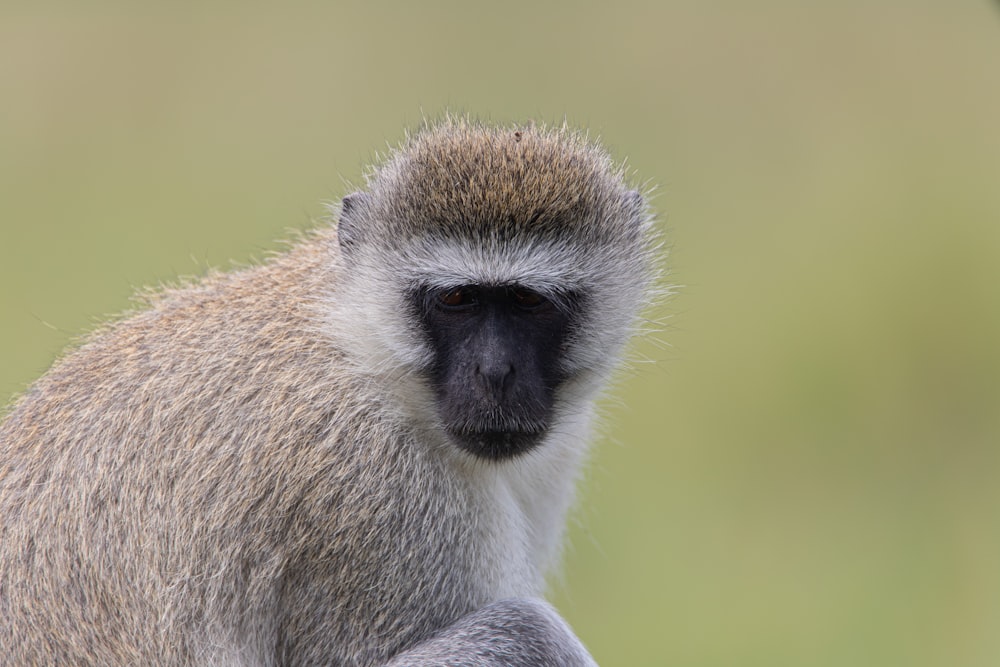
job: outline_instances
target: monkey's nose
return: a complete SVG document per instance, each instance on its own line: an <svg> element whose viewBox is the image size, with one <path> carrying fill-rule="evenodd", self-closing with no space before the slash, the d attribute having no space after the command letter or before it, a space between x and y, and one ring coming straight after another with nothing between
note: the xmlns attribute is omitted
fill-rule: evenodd
<svg viewBox="0 0 1000 667"><path fill-rule="evenodd" d="M513 385L515 376L515 368L512 362L501 360L490 360L477 364L475 370L475 376L478 387L488 396L497 401L501 401L506 399Z"/></svg>

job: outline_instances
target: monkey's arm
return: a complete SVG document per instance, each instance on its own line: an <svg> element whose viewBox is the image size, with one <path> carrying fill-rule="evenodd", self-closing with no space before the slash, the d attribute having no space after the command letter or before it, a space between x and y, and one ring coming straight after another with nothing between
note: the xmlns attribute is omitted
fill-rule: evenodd
<svg viewBox="0 0 1000 667"><path fill-rule="evenodd" d="M596 663L566 623L550 605L538 599L508 599L496 602L467 615L432 638L394 657L385 667L427 667L445 665L452 667L596 667Z"/></svg>

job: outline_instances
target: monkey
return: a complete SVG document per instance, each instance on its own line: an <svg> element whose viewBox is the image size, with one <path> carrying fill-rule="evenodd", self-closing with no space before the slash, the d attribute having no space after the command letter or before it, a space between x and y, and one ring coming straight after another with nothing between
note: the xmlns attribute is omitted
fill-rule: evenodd
<svg viewBox="0 0 1000 667"><path fill-rule="evenodd" d="M582 642L544 597L546 577L559 561L565 521L588 450L596 406L654 290L658 244L650 204L601 144L568 126L501 125L451 114L410 134L365 174L364 185L331 207L332 217L262 262L147 292L135 310L90 334L14 401L0 427L0 665L143 665L544 666L596 664Z"/></svg>

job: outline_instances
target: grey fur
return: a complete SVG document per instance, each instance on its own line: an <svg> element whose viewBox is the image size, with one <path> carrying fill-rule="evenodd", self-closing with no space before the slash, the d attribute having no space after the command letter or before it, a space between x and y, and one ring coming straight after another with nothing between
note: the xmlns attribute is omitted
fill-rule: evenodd
<svg viewBox="0 0 1000 667"><path fill-rule="evenodd" d="M507 599L490 604L456 622L434 637L398 655L390 662L388 667L412 667L420 665L448 665L452 667L588 667L596 664L566 624L550 605L538 599Z"/></svg>
<svg viewBox="0 0 1000 667"><path fill-rule="evenodd" d="M0 429L0 665L281 665L584 665L593 663L565 623L538 597L558 552L564 517L583 456L591 403L614 365L652 282L650 215L602 150L569 130L487 127L461 119L448 119L408 140L369 179L368 189L344 206L342 239L333 227L319 229L264 265L208 278L150 296L144 310L104 328L58 362L15 403ZM590 304L563 362L577 378L559 394L559 422L548 440L518 460L489 465L456 450L436 423L423 374L429 359L400 293L419 280L434 279L438 252L464 253L474 272L527 272L525 281L574 283Z"/></svg>

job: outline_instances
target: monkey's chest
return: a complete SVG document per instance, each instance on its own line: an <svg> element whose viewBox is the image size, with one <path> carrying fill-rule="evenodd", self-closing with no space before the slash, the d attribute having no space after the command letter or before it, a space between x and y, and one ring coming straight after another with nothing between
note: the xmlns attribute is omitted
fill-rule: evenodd
<svg viewBox="0 0 1000 667"><path fill-rule="evenodd" d="M283 596L280 645L289 663L306 663L340 657L342 664L378 664L392 655L432 635L464 615L497 599L539 595L540 581L528 549L528 525L514 503L499 499L474 486L441 476L425 475L423 479L395 478L400 486L388 486L376 495L347 494L338 507L340 518L321 547L299 558L287 577Z"/></svg>

